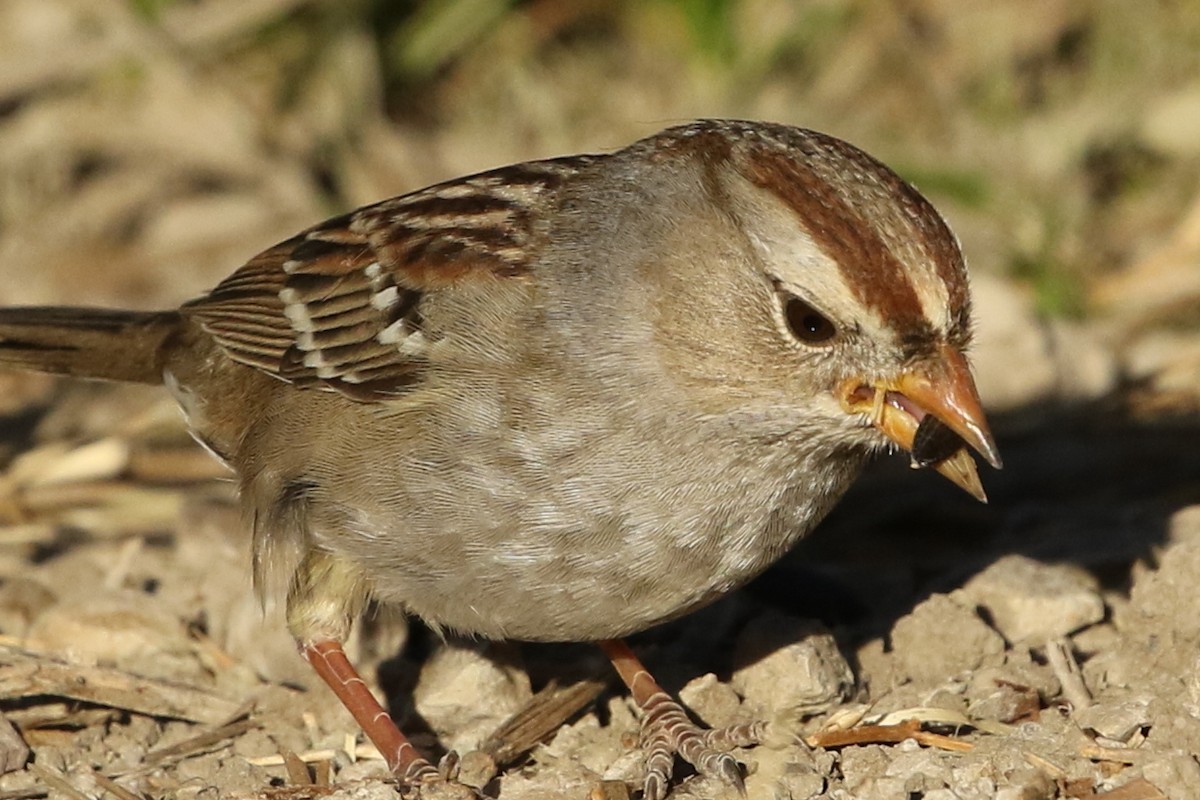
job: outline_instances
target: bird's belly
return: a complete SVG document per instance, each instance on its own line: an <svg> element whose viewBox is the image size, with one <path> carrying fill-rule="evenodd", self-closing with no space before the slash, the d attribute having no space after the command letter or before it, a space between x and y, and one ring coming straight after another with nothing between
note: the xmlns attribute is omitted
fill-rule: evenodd
<svg viewBox="0 0 1200 800"><path fill-rule="evenodd" d="M314 546L356 561L378 599L397 604L435 626L496 638L551 641L589 640L624 635L680 615L746 582L776 560L815 524L858 471L860 459L836 459L805 444L806 439L746 439L730 436L723 426L665 412L650 419L613 419L614 401L584 407L565 421L563 408L523 414L524 426L496 424L520 404L511 398L503 407L459 403L432 416L428 407L409 405L392 417L359 415L360 434L343 437L327 449L344 456L328 462L306 461L306 476L319 487L336 478L345 489L337 498L314 488L306 514ZM354 455L380 439L395 443L387 464L357 462ZM353 474L333 472L357 463Z"/></svg>
<svg viewBox="0 0 1200 800"><path fill-rule="evenodd" d="M404 564L363 558L381 600L397 602L434 625L489 637L541 641L583 641L624 636L686 613L745 583L777 559L815 523L815 509L790 491L753 493L738 498L710 489L683 492L675 499L656 491L653 504L624 493L629 505L612 507L588 520L559 519L535 499L490 521L476 517L466 526L453 514L430 528L428 536L441 545L435 555L411 547ZM400 523L407 532L396 536L412 543L416 538L411 519Z"/></svg>

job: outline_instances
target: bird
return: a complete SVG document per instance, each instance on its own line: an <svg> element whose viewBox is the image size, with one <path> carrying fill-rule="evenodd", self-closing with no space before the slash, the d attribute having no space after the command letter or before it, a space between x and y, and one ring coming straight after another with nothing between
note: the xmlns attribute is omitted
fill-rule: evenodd
<svg viewBox="0 0 1200 800"><path fill-rule="evenodd" d="M434 628L494 640L599 642L642 709L646 799L666 797L677 756L740 786L740 765L728 751L731 739L693 723L622 638L686 614L740 587L775 562L823 518L877 450L900 450L984 500L972 450L997 469L1001 464L966 357L972 334L970 290L962 249L929 200L881 162L839 138L799 127L751 120L702 119L671 127L612 152L529 161L450 180L336 216L256 255L207 294L168 311L138 311L67 307L0 308L0 366L94 379L165 385L177 401L194 438L235 472L260 594L285 597L287 625L301 652L378 747L405 792L426 797L454 782L405 738L354 669L342 645L368 601L396 606Z"/></svg>

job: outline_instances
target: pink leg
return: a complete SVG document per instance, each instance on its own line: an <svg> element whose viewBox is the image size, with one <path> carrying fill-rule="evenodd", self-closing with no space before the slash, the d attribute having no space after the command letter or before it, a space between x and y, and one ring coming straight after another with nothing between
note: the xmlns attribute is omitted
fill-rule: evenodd
<svg viewBox="0 0 1200 800"><path fill-rule="evenodd" d="M643 746L646 752L646 776L643 793L645 800L659 800L666 796L676 754L690 763L701 773L719 776L734 785L743 796L745 790L740 768L735 758L726 751L735 747L745 747L759 743L763 732L762 723L719 730L706 730L692 722L681 705L662 688L628 646L622 640L608 640L598 643L608 656L642 712Z"/></svg>
<svg viewBox="0 0 1200 800"><path fill-rule="evenodd" d="M439 778L439 774L432 764L422 756L398 728L389 714L375 698L346 656L341 643L335 640L324 640L302 646L302 654L316 672L332 690L383 756L389 768L402 784L416 786Z"/></svg>

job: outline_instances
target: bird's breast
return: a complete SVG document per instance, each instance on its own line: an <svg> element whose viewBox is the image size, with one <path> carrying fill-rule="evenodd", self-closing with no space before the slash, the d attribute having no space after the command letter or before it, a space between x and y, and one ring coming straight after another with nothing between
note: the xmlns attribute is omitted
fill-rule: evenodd
<svg viewBox="0 0 1200 800"><path fill-rule="evenodd" d="M383 478L374 479L387 501L364 495L362 505L341 518L357 520L349 534L337 534L335 546L353 555L366 568L381 599L397 602L436 625L491 637L530 640L587 640L625 635L687 612L743 584L776 560L817 522L857 469L818 469L809 455L779 446L766 450L660 426L654 433L592 423L576 426L569 437L506 434L501 441L442 441L423 447L415 436Z"/></svg>

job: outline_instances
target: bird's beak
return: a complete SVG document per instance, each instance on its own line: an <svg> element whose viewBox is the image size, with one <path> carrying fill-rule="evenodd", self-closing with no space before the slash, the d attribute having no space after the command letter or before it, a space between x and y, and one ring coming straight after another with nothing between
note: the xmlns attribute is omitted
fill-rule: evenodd
<svg viewBox="0 0 1200 800"><path fill-rule="evenodd" d="M988 427L968 364L960 352L947 344L941 344L935 357L910 370L887 380L873 382L857 380L842 382L837 391L843 410L853 414L867 414L873 425L903 449L913 454L913 467L930 466L982 502L986 499L974 462L967 450L968 445L998 470L1002 465L997 448ZM939 422L959 440L957 448L952 441L947 454L931 458L924 453L924 445L918 443L918 428L932 429Z"/></svg>

